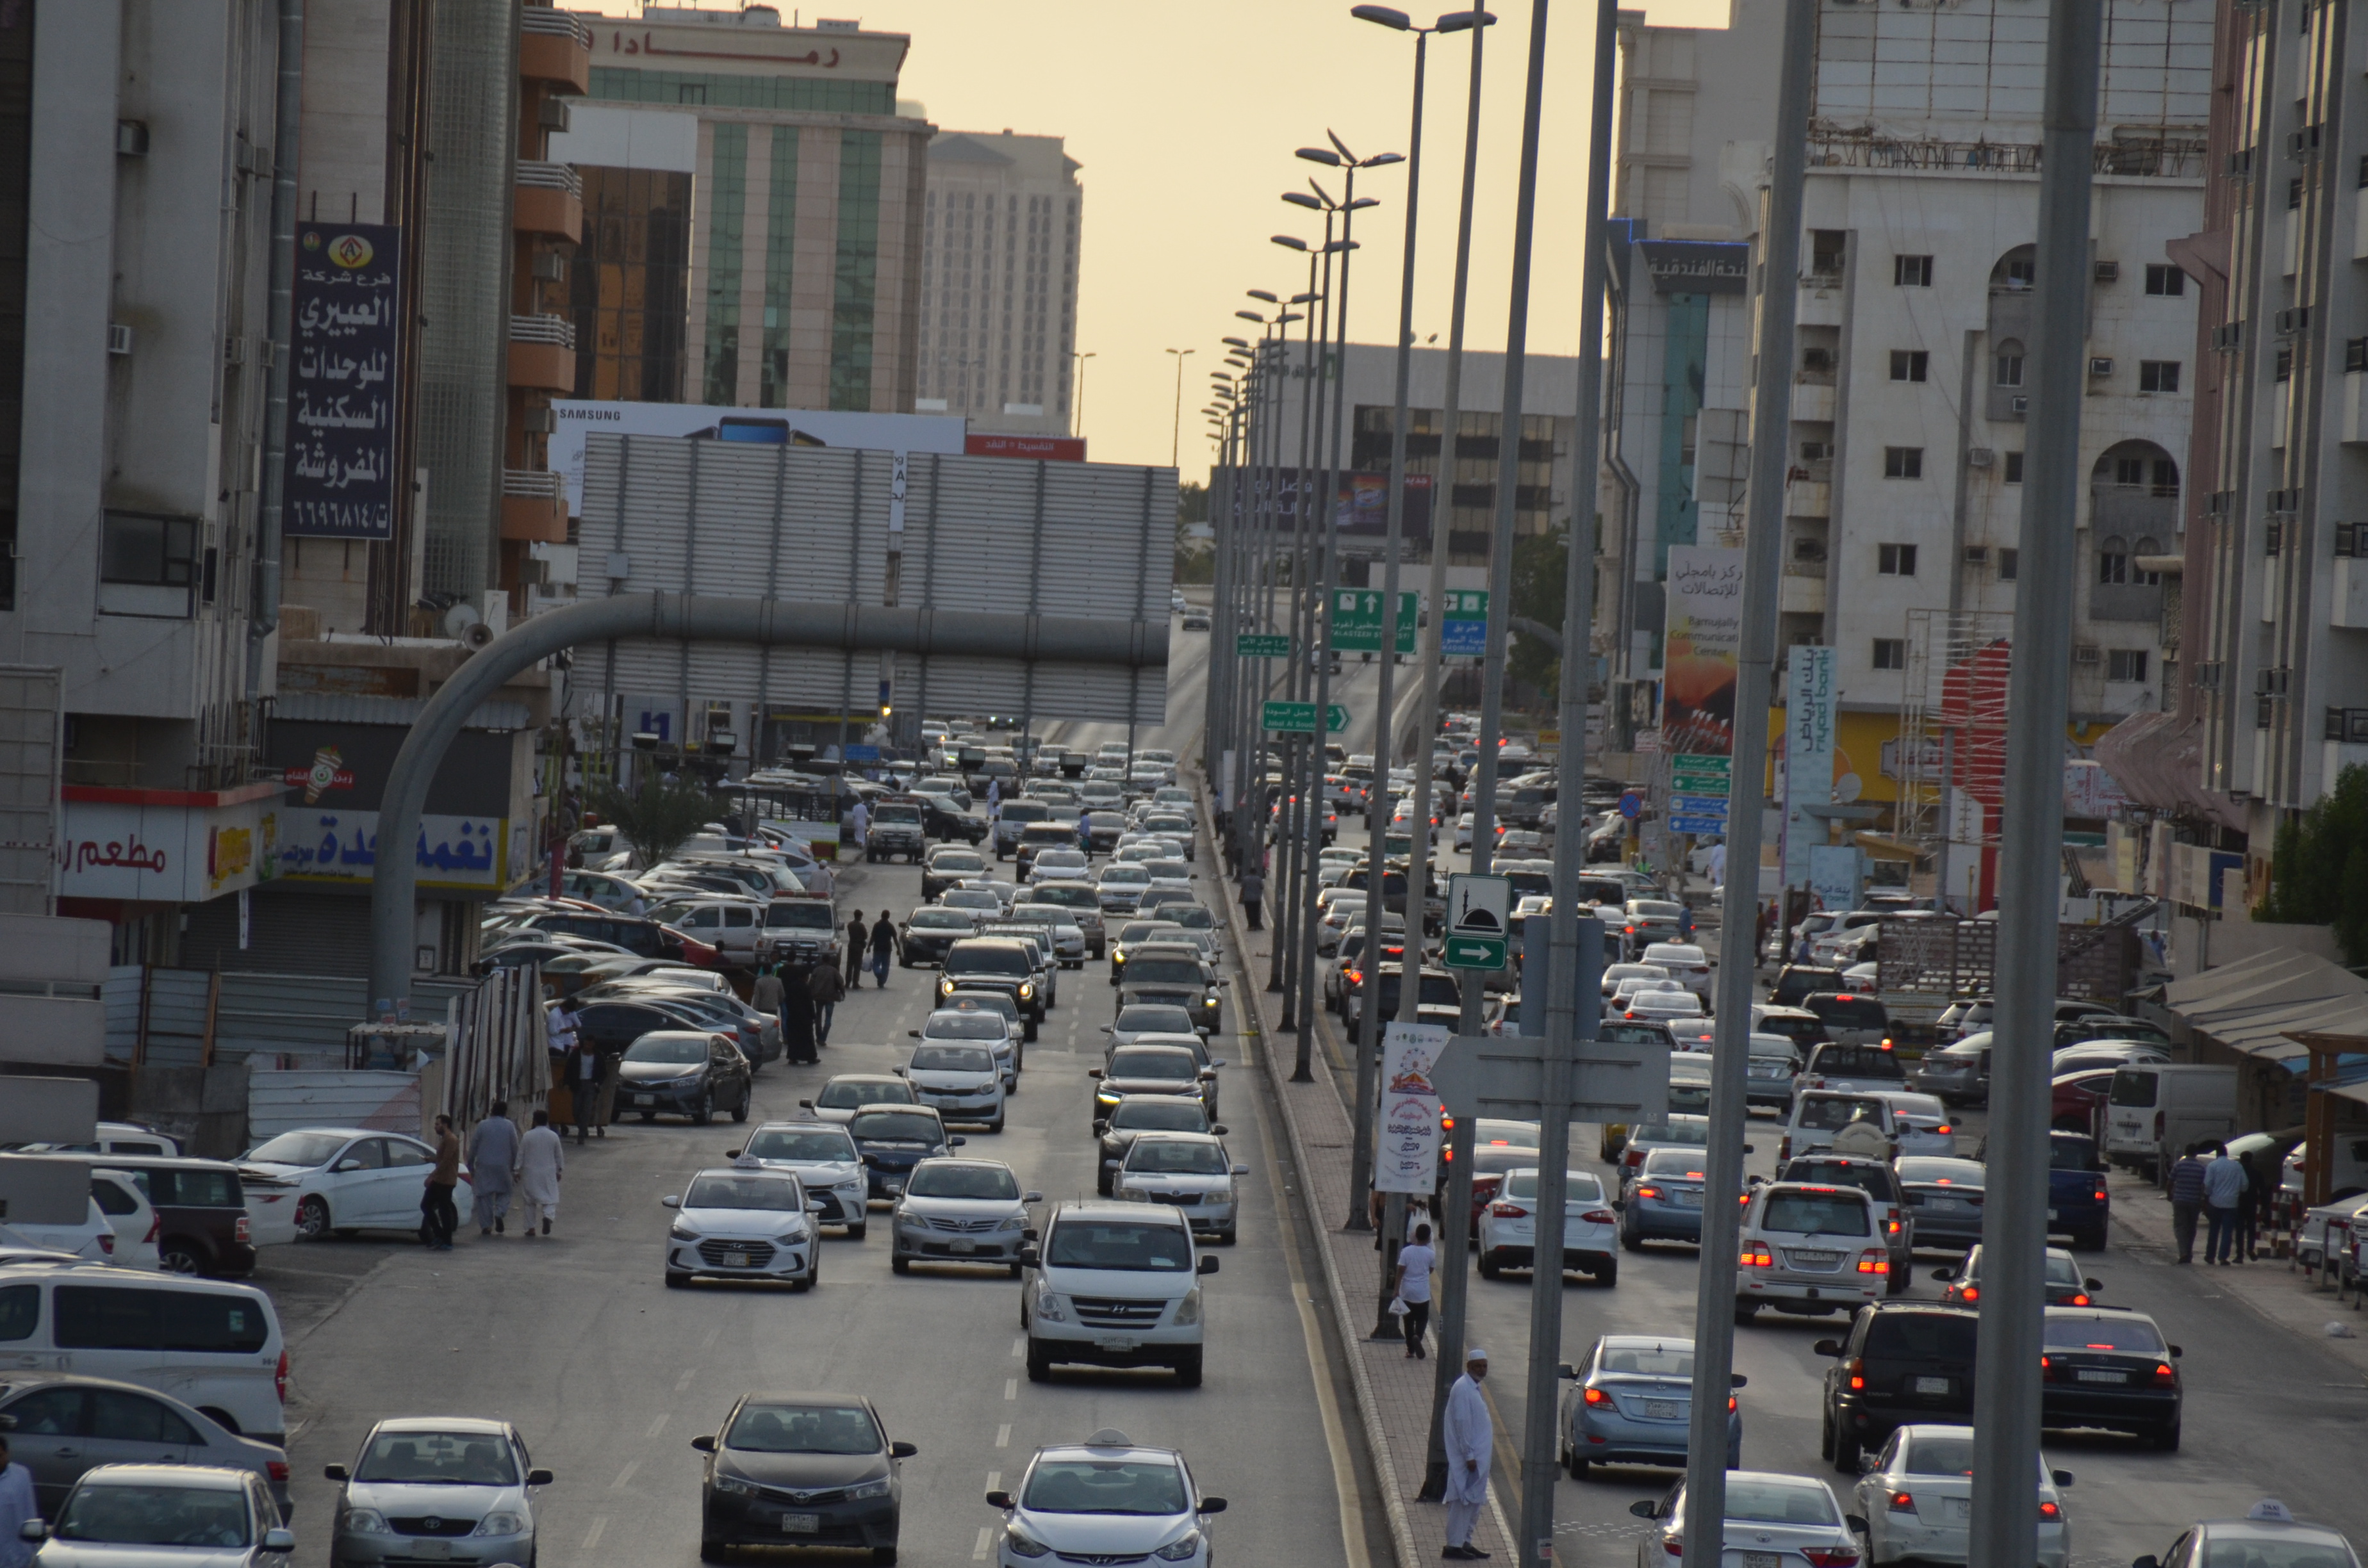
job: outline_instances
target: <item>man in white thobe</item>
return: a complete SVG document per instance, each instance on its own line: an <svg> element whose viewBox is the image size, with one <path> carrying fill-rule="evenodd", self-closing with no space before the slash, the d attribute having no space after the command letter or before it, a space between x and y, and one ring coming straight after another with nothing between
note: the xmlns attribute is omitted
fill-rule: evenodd
<svg viewBox="0 0 2368 1568"><path fill-rule="evenodd" d="M549 1236L557 1210L564 1170L564 1141L551 1125L548 1110L538 1108L533 1114L532 1126L521 1138L515 1169L528 1236L541 1233Z"/></svg>
<svg viewBox="0 0 2368 1568"><path fill-rule="evenodd" d="M1443 1560L1475 1560L1490 1554L1469 1544L1481 1508L1486 1501L1493 1451L1493 1422L1479 1386L1487 1372L1487 1352L1476 1347L1467 1351L1465 1373L1452 1386L1441 1428L1449 1472L1444 1494L1447 1515Z"/></svg>

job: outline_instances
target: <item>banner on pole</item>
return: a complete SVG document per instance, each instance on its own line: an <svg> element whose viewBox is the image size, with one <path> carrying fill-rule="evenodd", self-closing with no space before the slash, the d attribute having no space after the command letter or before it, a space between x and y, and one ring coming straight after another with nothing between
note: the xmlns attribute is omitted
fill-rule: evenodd
<svg viewBox="0 0 2368 1568"><path fill-rule="evenodd" d="M1663 723L1665 750L1723 756L1732 755L1744 562L1742 550L1672 545L1668 555L1664 663Z"/></svg>
<svg viewBox="0 0 2368 1568"><path fill-rule="evenodd" d="M1440 1057L1452 1038L1446 1026L1392 1022L1384 1029L1379 1138L1375 1146L1373 1183L1376 1191L1428 1195L1435 1190L1441 1136L1441 1107L1434 1077Z"/></svg>
<svg viewBox="0 0 2368 1568"><path fill-rule="evenodd" d="M1836 718L1836 648L1798 644L1788 651L1786 724L1784 737L1783 796L1785 810L1782 858L1783 885L1793 888L1808 887L1812 881L1811 851L1827 837L1824 824L1807 816L1806 807L1832 803Z"/></svg>

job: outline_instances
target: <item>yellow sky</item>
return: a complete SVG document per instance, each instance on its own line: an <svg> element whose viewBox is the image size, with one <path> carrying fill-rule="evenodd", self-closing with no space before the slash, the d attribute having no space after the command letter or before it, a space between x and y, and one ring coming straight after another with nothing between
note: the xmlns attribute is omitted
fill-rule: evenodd
<svg viewBox="0 0 2368 1568"><path fill-rule="evenodd" d="M1252 287L1287 295L1304 287L1304 263L1269 242L1275 233L1317 237L1321 221L1279 199L1315 174L1338 197L1338 176L1292 155L1333 131L1360 156L1407 150L1413 44L1409 38L1349 17L1349 0L1201 0L1189 6L1140 0L829 0L802 16L859 17L866 28L910 33L914 40L899 88L943 129L1064 135L1085 191L1077 348L1092 352L1084 384L1083 429L1097 460L1166 463L1177 389L1171 347L1196 350L1185 362L1180 446L1185 478L1203 476L1212 454L1201 410L1226 335L1254 335L1233 314ZM1562 0L1551 9L1529 345L1537 352L1574 353L1593 6ZM1487 45L1467 344L1501 350L1508 301L1514 187L1533 0L1498 0ZM1431 44L1415 334L1446 343L1470 43L1447 36ZM1368 171L1359 187L1383 203L1361 214L1350 302L1352 339L1389 342L1396 313L1406 180L1404 167ZM1724 0L1668 0L1647 9L1657 23L1724 23ZM580 7L631 15L634 0L575 0Z"/></svg>

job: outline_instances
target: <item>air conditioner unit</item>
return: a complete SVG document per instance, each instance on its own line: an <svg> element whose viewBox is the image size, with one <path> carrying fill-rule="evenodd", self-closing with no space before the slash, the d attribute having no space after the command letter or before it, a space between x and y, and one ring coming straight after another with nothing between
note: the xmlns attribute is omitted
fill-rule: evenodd
<svg viewBox="0 0 2368 1568"><path fill-rule="evenodd" d="M1993 449L1983 448L1975 448L1969 449L1966 455L1966 460L1969 467L1979 470L1986 470L1993 466L1997 457Z"/></svg>
<svg viewBox="0 0 2368 1568"><path fill-rule="evenodd" d="M2113 373L2114 360L2108 357L2091 357L2089 361L2088 370L2090 377L2107 377Z"/></svg>
<svg viewBox="0 0 2368 1568"><path fill-rule="evenodd" d="M240 366L245 364L247 358L247 342L244 335L233 335L224 339L223 363L227 366Z"/></svg>
<svg viewBox="0 0 2368 1568"><path fill-rule="evenodd" d="M2010 412L2015 415L2024 415L2028 413L2029 400L2028 395L2015 395L2010 400Z"/></svg>
<svg viewBox="0 0 2368 1568"><path fill-rule="evenodd" d="M549 435L555 430L555 413L549 405L527 408L522 415L521 426L525 433Z"/></svg>
<svg viewBox="0 0 2368 1568"><path fill-rule="evenodd" d="M2221 325L2214 329L2213 346L2215 350L2233 350L2241 347L2244 324L2241 320Z"/></svg>
<svg viewBox="0 0 2368 1568"><path fill-rule="evenodd" d="M546 97L541 104L539 111L539 125L545 131L564 133L570 130L570 105L564 98Z"/></svg>
<svg viewBox="0 0 2368 1568"><path fill-rule="evenodd" d="M145 156L149 150L149 131L145 122L136 119L121 119L117 122L116 138L116 151L120 156Z"/></svg>
<svg viewBox="0 0 2368 1568"><path fill-rule="evenodd" d="M2100 260L2093 265L2093 281L2099 284L2111 284L2118 281L2120 275L2119 262L2111 260Z"/></svg>
<svg viewBox="0 0 2368 1568"><path fill-rule="evenodd" d="M108 329L108 352L111 355L129 355L132 352L133 334L132 328L128 324L109 323Z"/></svg>
<svg viewBox="0 0 2368 1568"><path fill-rule="evenodd" d="M536 254L531 264L532 276L538 280L557 282L565 280L567 274L567 257L554 250Z"/></svg>
<svg viewBox="0 0 2368 1568"><path fill-rule="evenodd" d="M1971 566L1979 566L1987 563L1989 553L1987 547L1978 546L1969 546L1964 549L1964 559L1965 564Z"/></svg>
<svg viewBox="0 0 2368 1568"><path fill-rule="evenodd" d="M2098 645L2082 644L2074 646L2073 654L2074 663L2078 665L2095 665L2101 662L2101 652Z"/></svg>

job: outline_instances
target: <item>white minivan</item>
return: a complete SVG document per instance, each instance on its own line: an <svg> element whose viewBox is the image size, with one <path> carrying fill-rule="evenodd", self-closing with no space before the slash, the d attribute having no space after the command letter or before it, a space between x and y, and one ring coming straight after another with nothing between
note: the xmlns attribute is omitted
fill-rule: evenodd
<svg viewBox="0 0 2368 1568"><path fill-rule="evenodd" d="M68 1373L131 1382L179 1399L237 1435L284 1447L287 1359L280 1327L268 1295L256 1286L98 1266L25 1264L0 1267L0 1376L13 1370Z"/></svg>
<svg viewBox="0 0 2368 1568"><path fill-rule="evenodd" d="M1201 1255L1182 1212L1171 1205L1072 1199L1054 1210L1038 1244L1022 1249L1021 1265L1034 1276L1023 1287L1022 1312L1030 1381L1045 1381L1054 1364L1066 1362L1115 1367L1167 1366L1184 1387L1200 1387L1203 1374L1203 1312L1199 1276L1218 1271L1219 1258Z"/></svg>

